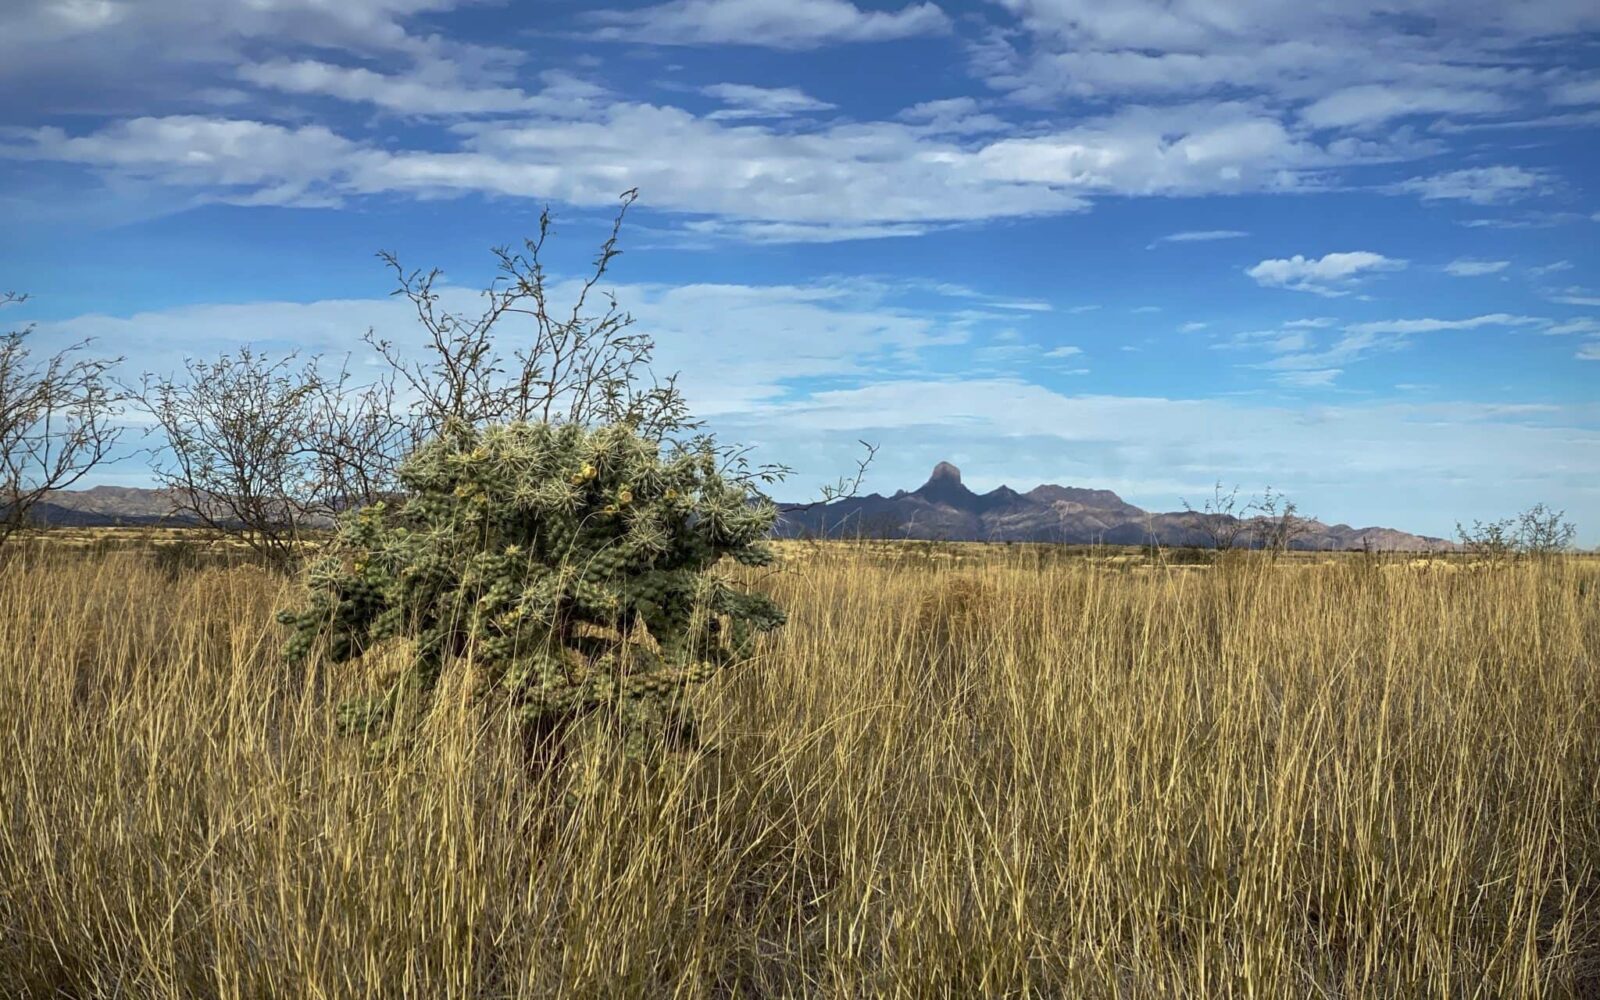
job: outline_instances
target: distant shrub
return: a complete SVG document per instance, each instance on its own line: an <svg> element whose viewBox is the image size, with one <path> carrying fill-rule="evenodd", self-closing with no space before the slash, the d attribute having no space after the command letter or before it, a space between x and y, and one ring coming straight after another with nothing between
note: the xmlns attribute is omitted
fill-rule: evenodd
<svg viewBox="0 0 1600 1000"><path fill-rule="evenodd" d="M1487 522L1475 521L1469 530L1458 522L1457 532L1463 547L1474 557L1498 564L1515 556L1550 556L1570 549L1576 535L1576 527L1565 518L1565 512L1552 509L1540 502L1512 518L1506 518Z"/></svg>
<svg viewBox="0 0 1600 1000"><path fill-rule="evenodd" d="M508 698L541 741L597 708L614 707L634 750L651 730L681 732L688 723L677 694L748 652L753 636L781 625L784 613L766 597L736 587L711 570L725 555L746 565L764 565L773 559L765 540L777 512L743 481L723 476L711 445L669 450L623 423L588 430L578 424L514 423L480 430L456 424L408 458L399 473L407 498L393 510L380 503L344 517L331 546L311 570L308 603L279 617L294 629L287 652L300 659L321 648L333 661L349 660L392 636L415 639L413 668L382 696L344 708L345 725L365 731L388 717L404 684L431 691L448 663L466 657L483 673L485 689Z"/></svg>
<svg viewBox="0 0 1600 1000"><path fill-rule="evenodd" d="M171 542L155 544L151 550L151 560L155 567L169 580L175 580L185 574L199 569L202 564L202 547L192 540L180 538Z"/></svg>

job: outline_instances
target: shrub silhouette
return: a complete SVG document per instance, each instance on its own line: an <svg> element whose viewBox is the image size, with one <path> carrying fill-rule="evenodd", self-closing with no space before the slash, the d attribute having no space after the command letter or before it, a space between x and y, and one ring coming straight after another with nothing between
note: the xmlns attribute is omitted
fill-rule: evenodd
<svg viewBox="0 0 1600 1000"><path fill-rule="evenodd" d="M783 612L765 596L738 588L711 569L725 556L747 565L764 565L773 559L765 540L777 512L745 482L722 475L712 446L666 447L624 423L588 429L578 424L515 423L478 429L456 424L412 454L399 472L407 497L394 508L379 503L345 516L329 549L311 569L308 603L279 617L294 629L287 653L299 660L320 649L334 662L350 660L392 636L416 640L412 667L382 696L344 707L345 725L365 731L389 717L405 684L431 692L448 663L466 658L481 672L484 689L506 696L541 740L595 709L614 707L633 750L651 730L679 729L687 720L676 695L746 653L754 636L783 623Z"/></svg>

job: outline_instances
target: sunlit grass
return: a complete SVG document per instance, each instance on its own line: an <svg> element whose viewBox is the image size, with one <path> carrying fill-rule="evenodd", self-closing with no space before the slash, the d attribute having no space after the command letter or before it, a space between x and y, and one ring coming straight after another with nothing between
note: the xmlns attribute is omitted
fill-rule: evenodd
<svg viewBox="0 0 1600 1000"><path fill-rule="evenodd" d="M140 552L26 554L5 566L0 595L0 995L37 997L648 996L1593 996L1600 983L1600 563L1569 559L1492 568L1365 559L1238 560L1205 570L1098 558L1050 559L1024 547L789 546L781 569L763 577L792 615L757 661L701 694L706 747L644 765L581 742L561 774L531 777L517 731L470 699L470 677L454 676L413 740L378 757L334 732L335 705L367 678L285 667L272 611L290 601L292 584L246 567L165 574Z"/></svg>

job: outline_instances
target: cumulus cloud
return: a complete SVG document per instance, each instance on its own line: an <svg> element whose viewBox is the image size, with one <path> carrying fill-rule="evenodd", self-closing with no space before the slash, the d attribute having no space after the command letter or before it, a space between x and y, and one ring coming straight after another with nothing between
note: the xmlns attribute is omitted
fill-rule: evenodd
<svg viewBox="0 0 1600 1000"><path fill-rule="evenodd" d="M1345 296L1360 279L1371 274L1402 269L1407 265L1407 261L1394 259L1372 251L1332 252L1320 258L1308 258L1298 254L1286 259L1266 259L1247 269L1245 273L1262 286L1304 291L1328 297Z"/></svg>
<svg viewBox="0 0 1600 1000"><path fill-rule="evenodd" d="M597 24L596 37L658 45L696 45L729 44L788 49L805 49L836 42L878 42L948 32L951 22L934 3L923 2L888 11L865 10L845 0L674 0L638 10L605 10L593 12L590 19Z"/></svg>

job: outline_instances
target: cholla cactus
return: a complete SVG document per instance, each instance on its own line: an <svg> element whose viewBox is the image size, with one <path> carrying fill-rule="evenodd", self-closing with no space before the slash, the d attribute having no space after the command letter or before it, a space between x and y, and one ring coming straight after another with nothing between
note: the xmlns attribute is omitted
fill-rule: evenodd
<svg viewBox="0 0 1600 1000"><path fill-rule="evenodd" d="M456 425L415 453L400 470L407 498L393 511L376 504L346 517L331 548L311 570L309 603L279 617L295 629L287 652L301 658L320 645L334 661L348 660L389 637L410 637L417 643L412 680L428 690L453 658L471 657L490 688L505 693L540 732L548 732L597 707L616 706L622 718L647 725L671 718L676 693L746 652L752 636L782 624L783 612L764 596L738 589L708 570L725 555L750 566L772 561L766 538L776 513L770 503L755 501L746 485L719 475L717 456L708 447L669 454L625 424L589 430L575 424L520 423L477 430ZM351 709L345 721L362 728L392 704L393 691L364 711Z"/></svg>

